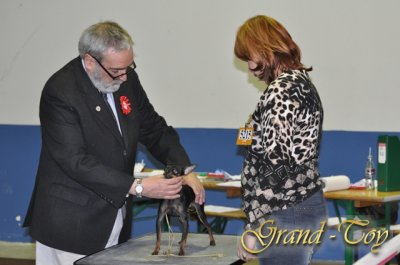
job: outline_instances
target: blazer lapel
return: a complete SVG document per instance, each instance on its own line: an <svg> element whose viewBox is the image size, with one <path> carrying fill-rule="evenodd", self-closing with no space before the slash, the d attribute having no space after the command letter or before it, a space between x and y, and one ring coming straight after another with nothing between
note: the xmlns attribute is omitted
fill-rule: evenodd
<svg viewBox="0 0 400 265"><path fill-rule="evenodd" d="M128 136L127 117L126 115L122 113L122 110L120 100L121 95L120 92L121 89L119 90L113 94L115 106L117 111L118 116L121 130L123 140L126 147L128 146Z"/></svg>
<svg viewBox="0 0 400 265"><path fill-rule="evenodd" d="M112 134L122 143L122 138L112 112L106 104L107 104L98 90L94 86L88 76L80 61L80 67L78 67L78 74L80 77L81 83L81 88L82 94L92 114L98 122L102 124L107 127ZM116 104L117 110L118 108Z"/></svg>

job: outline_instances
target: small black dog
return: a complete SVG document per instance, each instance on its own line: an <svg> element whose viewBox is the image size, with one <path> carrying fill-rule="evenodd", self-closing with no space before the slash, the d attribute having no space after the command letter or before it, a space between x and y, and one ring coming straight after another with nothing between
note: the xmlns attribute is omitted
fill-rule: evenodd
<svg viewBox="0 0 400 265"><path fill-rule="evenodd" d="M156 227L157 239L155 248L152 255L158 255L160 249L161 233L162 235L161 226L162 222L167 214L171 215L178 216L179 220L182 225L182 237L180 243L179 241L180 247L179 256L185 256L184 248L185 249L188 233L189 217L189 213L196 212L198 219L206 228L208 232L211 246L215 246L215 241L211 229L204 211L204 205L195 204L195 195L192 189L187 185L183 185L180 194L180 198L169 200L162 200L159 206ZM165 178L171 178L174 176L181 176L186 175L193 171L196 165L192 165L187 167L182 167L174 165L167 165L164 171Z"/></svg>

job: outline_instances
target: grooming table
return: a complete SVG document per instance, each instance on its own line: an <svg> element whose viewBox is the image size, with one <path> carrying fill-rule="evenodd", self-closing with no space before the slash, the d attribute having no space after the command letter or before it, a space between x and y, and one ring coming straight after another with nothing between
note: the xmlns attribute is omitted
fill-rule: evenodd
<svg viewBox="0 0 400 265"><path fill-rule="evenodd" d="M172 255L164 255L169 245L169 233L165 232L162 235L160 254L156 256L151 255L154 249L156 241L156 234L154 233L130 240L122 244L117 245L81 259L73 264L80 265L144 265L153 264L178 265L182 264L189 265L202 265L206 264L223 265L235 263L238 259L236 252L237 244L240 237L236 235L214 235L216 246L210 246L208 234L189 233L185 250L185 256L178 256L179 248L179 242L181 238L181 233L173 233L173 241L171 249Z"/></svg>

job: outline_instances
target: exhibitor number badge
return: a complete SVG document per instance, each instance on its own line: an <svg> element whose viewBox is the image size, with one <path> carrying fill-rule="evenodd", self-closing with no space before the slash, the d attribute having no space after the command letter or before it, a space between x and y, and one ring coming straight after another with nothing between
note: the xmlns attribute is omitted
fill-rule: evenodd
<svg viewBox="0 0 400 265"><path fill-rule="evenodd" d="M251 145L253 133L253 128L249 127L241 127L243 128L239 128L237 140L236 144L239 145Z"/></svg>

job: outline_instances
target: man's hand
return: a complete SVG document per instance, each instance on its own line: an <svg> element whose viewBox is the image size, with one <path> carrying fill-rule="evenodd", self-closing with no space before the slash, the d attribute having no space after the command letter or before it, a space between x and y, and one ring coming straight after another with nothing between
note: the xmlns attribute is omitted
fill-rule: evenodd
<svg viewBox="0 0 400 265"><path fill-rule="evenodd" d="M142 195L149 198L164 199L175 199L180 197L179 193L182 188L183 181L183 177L175 177L170 179L166 179L163 175L150 176L152 177L143 178L142 182L143 190ZM130 194L136 195L135 188L136 180L130 188Z"/></svg>
<svg viewBox="0 0 400 265"><path fill-rule="evenodd" d="M190 174L183 176L183 184L186 185L190 186L195 194L195 202L201 205L202 204L205 202L205 192L204 188L202 184L194 173L190 173Z"/></svg>

